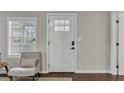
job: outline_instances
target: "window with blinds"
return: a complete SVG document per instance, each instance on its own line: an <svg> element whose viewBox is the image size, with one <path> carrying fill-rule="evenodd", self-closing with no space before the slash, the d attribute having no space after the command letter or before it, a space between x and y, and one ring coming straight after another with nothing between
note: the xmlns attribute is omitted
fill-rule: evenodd
<svg viewBox="0 0 124 93"><path fill-rule="evenodd" d="M37 19L34 17L10 17L12 18L8 18L8 28L9 32L8 36L9 34L8 39L9 43L8 48L8 55L20 55L20 53L30 51L35 51L37 49L36 44L36 40L37 24Z"/></svg>

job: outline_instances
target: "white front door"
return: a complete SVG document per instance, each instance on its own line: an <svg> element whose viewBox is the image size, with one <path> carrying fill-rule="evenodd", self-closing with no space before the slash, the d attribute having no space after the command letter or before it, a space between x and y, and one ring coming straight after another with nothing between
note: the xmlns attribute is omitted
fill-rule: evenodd
<svg viewBox="0 0 124 93"><path fill-rule="evenodd" d="M119 75L124 75L124 13L120 13L119 16L119 27L118 32L119 30L119 36L118 34L119 38L119 51L118 55L119 59Z"/></svg>
<svg viewBox="0 0 124 93"><path fill-rule="evenodd" d="M76 56L75 52L76 44L75 38L76 24L76 16L74 15L70 15L52 14L53 15L48 15L48 56L49 72L74 72L75 68L75 60Z"/></svg>

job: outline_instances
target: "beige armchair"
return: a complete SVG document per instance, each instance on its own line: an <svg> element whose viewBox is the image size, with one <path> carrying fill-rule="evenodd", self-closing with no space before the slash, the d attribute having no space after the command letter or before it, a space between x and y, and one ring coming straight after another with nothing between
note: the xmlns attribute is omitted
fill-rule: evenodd
<svg viewBox="0 0 124 93"><path fill-rule="evenodd" d="M39 74L41 67L42 58L41 60L42 56L41 58L41 52L25 52L21 54L21 56L20 60L19 65L18 67L15 67L9 70L8 75L9 76L11 81L13 80L13 77L24 77L29 76L33 77L33 81L35 77L35 76Z"/></svg>

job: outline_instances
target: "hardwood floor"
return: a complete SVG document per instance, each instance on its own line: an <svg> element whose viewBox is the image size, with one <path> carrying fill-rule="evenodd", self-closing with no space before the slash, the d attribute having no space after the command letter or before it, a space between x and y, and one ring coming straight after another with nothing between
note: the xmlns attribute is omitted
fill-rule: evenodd
<svg viewBox="0 0 124 93"><path fill-rule="evenodd" d="M84 74L80 73L81 74L73 73L67 73L63 72L61 73L52 73L44 74L40 74L40 77L71 77L73 81L124 81L124 76L119 76L117 79L117 76L114 76L110 74L106 73L96 73L98 74L94 73L89 74L88 72L88 74ZM5 77L8 75L3 74L5 75L0 75L0 77Z"/></svg>
<svg viewBox="0 0 124 93"><path fill-rule="evenodd" d="M117 79L117 76L114 76L110 74L106 73L96 73L98 74L94 73L88 74L90 73L86 74L84 74L80 73L82 74L72 73L66 73L62 72L64 73L53 73L45 74L41 74L41 77L72 77L72 80L75 81L124 81L124 76L119 76Z"/></svg>

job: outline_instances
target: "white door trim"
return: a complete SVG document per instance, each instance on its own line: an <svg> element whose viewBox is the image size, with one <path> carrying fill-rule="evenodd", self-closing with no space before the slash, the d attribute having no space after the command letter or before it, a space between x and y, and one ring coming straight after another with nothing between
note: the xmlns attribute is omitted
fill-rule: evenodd
<svg viewBox="0 0 124 93"><path fill-rule="evenodd" d="M78 71L77 70L77 13L47 13L47 21L46 19L47 23L46 21L47 25L47 43L46 41L47 47L47 70L49 74L49 57L48 44L49 39L48 38L48 24L49 16L54 15L71 15L75 16L75 23L76 21L75 26L75 57L74 68L74 72Z"/></svg>
<svg viewBox="0 0 124 93"><path fill-rule="evenodd" d="M116 64L117 66L117 48L116 44L117 40L117 25L116 20L118 20L118 14L121 12L112 12L111 15L111 60L110 58L111 62L111 73L112 75L116 75L117 73Z"/></svg>
<svg viewBox="0 0 124 93"><path fill-rule="evenodd" d="M110 71L108 70L79 70L75 73L110 73Z"/></svg>

